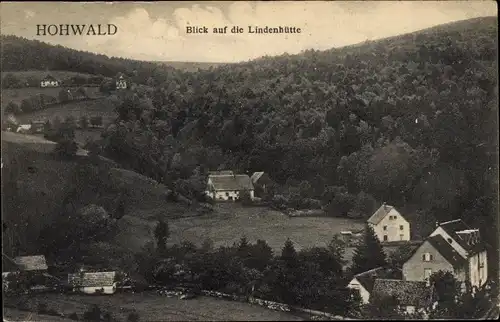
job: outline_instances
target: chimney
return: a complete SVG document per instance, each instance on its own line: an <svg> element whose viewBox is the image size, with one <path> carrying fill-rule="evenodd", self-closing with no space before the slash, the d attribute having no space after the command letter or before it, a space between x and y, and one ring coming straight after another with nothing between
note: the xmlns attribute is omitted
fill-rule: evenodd
<svg viewBox="0 0 500 322"><path fill-rule="evenodd" d="M435 225L436 228L439 227L439 222L437 221L436 220Z"/></svg>

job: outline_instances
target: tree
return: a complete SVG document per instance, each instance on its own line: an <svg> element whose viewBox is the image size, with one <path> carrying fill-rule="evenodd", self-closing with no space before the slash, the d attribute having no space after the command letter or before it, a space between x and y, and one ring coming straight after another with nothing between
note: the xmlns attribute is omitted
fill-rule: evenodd
<svg viewBox="0 0 500 322"><path fill-rule="evenodd" d="M140 320L139 314L135 311L130 313L129 314L127 317L127 322L139 322Z"/></svg>
<svg viewBox="0 0 500 322"><path fill-rule="evenodd" d="M351 269L351 273L354 275L379 267L387 265L386 256L380 243L374 232L373 228L368 224L365 229L363 241L356 248L354 252L353 261Z"/></svg>
<svg viewBox="0 0 500 322"><path fill-rule="evenodd" d="M376 204L376 200L371 195L361 191L356 197L353 208L348 212L347 216L350 218L356 218L356 219L368 217L372 215L375 209Z"/></svg>
<svg viewBox="0 0 500 322"><path fill-rule="evenodd" d="M458 301L461 295L461 287L460 283L451 272L445 271L439 271L432 274L429 279L431 285L433 285L436 291L436 296L438 300L438 305L435 310L431 314L431 318L450 318L457 317L456 312Z"/></svg>
<svg viewBox="0 0 500 322"><path fill-rule="evenodd" d="M157 247L160 253L164 253L166 250L166 242L168 238L169 234L169 230L168 223L163 220L163 218L160 218L156 226L154 231Z"/></svg>
<svg viewBox="0 0 500 322"><path fill-rule="evenodd" d="M93 116L95 117L91 117L90 122L93 127L100 127L102 124L102 116Z"/></svg>
<svg viewBox="0 0 500 322"><path fill-rule="evenodd" d="M27 113L33 111L33 106L32 102L28 99L23 99L21 103L21 110L23 113Z"/></svg>
<svg viewBox="0 0 500 322"><path fill-rule="evenodd" d="M19 106L19 105L12 101L8 103L5 109L6 114L7 113L18 114L22 111L21 110Z"/></svg>
<svg viewBox="0 0 500 322"><path fill-rule="evenodd" d="M62 88L59 92L58 94L58 98L60 102L66 102L70 100L70 94L69 90Z"/></svg>
<svg viewBox="0 0 500 322"><path fill-rule="evenodd" d="M89 120L88 120L87 116L84 115L80 117L79 122L81 124L79 124L82 129L87 129L89 124Z"/></svg>
<svg viewBox="0 0 500 322"><path fill-rule="evenodd" d="M56 147L55 149L55 153L62 157L71 157L75 156L78 150L78 147L76 143L72 140L63 139L58 142Z"/></svg>
<svg viewBox="0 0 500 322"><path fill-rule="evenodd" d="M394 252L389 255L388 263L393 267L402 268L403 264L410 258L413 252L413 250L412 246L408 244L406 244L399 246Z"/></svg>
<svg viewBox="0 0 500 322"><path fill-rule="evenodd" d="M289 239L287 239L285 243L283 249L282 247L281 259L290 264L293 264L297 259L297 253L294 247L293 242Z"/></svg>
<svg viewBox="0 0 500 322"><path fill-rule="evenodd" d="M2 88L8 89L13 88L19 88L20 86L20 81L17 77L10 73L9 73L3 78L2 83Z"/></svg>

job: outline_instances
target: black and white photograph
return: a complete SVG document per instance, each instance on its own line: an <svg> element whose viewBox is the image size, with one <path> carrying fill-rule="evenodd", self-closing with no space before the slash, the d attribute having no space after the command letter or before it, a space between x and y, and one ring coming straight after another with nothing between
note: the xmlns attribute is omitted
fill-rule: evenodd
<svg viewBox="0 0 500 322"><path fill-rule="evenodd" d="M2 290L3 321L91 322L409 320L498 320L500 311L498 41L497 1L268 1L36 2L4 1L0 3Z"/></svg>

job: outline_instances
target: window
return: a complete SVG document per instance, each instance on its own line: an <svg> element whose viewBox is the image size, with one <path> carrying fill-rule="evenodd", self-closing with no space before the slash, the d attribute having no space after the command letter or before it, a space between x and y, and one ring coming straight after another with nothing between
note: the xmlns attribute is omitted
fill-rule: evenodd
<svg viewBox="0 0 500 322"><path fill-rule="evenodd" d="M404 230L403 225L401 225L399 226L400 230L403 230L403 228Z"/></svg>
<svg viewBox="0 0 500 322"><path fill-rule="evenodd" d="M429 279L432 274L432 269L426 269L428 268L424 269L424 279Z"/></svg>
<svg viewBox="0 0 500 322"><path fill-rule="evenodd" d="M422 253L422 260L428 262L433 260L433 258L432 254L428 253L424 253L423 255Z"/></svg>
<svg viewBox="0 0 500 322"><path fill-rule="evenodd" d="M388 240L388 236L386 235L384 235L383 238L384 241L387 241Z"/></svg>
<svg viewBox="0 0 500 322"><path fill-rule="evenodd" d="M397 216L393 216L394 221L396 218L397 220Z"/></svg>
<svg viewBox="0 0 500 322"><path fill-rule="evenodd" d="M383 226L383 230L386 231L387 230L387 226Z"/></svg>
<svg viewBox="0 0 500 322"><path fill-rule="evenodd" d="M447 238L447 240L451 245L453 241L451 238Z"/></svg>
<svg viewBox="0 0 500 322"><path fill-rule="evenodd" d="M400 240L403 240L404 239L404 235L402 234L400 234Z"/></svg>
<svg viewBox="0 0 500 322"><path fill-rule="evenodd" d="M226 193L226 197L229 197L229 193L227 191Z"/></svg>

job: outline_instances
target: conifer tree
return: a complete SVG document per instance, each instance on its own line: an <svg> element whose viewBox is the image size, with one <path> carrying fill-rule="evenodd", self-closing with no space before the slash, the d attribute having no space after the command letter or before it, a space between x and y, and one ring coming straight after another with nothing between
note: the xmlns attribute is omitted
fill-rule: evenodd
<svg viewBox="0 0 500 322"><path fill-rule="evenodd" d="M297 253L294 247L293 242L289 239L287 239L282 250L281 259L288 263L295 262L297 258Z"/></svg>
<svg viewBox="0 0 500 322"><path fill-rule="evenodd" d="M357 247L354 252L353 261L351 269L351 274L356 274L364 272L378 267L387 265L386 256L380 243L374 232L373 228L368 225L365 230L364 239Z"/></svg>

